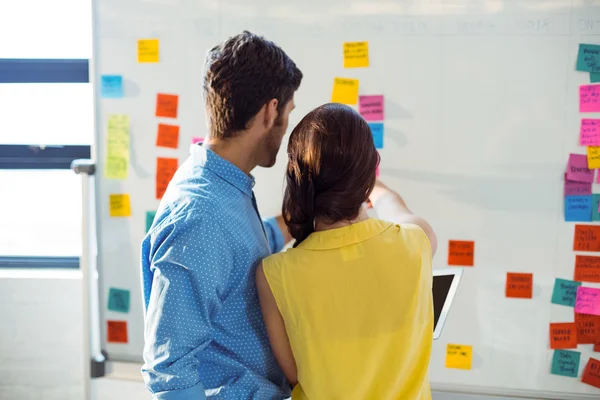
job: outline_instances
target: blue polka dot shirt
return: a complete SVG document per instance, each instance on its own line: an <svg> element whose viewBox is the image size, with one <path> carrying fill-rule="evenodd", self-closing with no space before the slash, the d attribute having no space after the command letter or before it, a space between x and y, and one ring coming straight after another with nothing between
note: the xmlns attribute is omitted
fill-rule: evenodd
<svg viewBox="0 0 600 400"><path fill-rule="evenodd" d="M145 338L143 375L148 389L154 394L154 399L168 400L233 399L282 399L290 396L290 388L271 351L261 313L255 283L255 269L263 258L282 249L284 238L274 219L261 221L253 192L254 180L232 164L199 145L193 145L191 155L175 174L161 202L153 224L142 244L142 274L145 309Z"/></svg>

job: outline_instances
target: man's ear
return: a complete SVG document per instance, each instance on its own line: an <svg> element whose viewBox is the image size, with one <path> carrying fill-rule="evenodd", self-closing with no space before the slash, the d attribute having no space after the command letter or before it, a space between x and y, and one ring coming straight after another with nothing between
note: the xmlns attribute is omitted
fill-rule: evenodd
<svg viewBox="0 0 600 400"><path fill-rule="evenodd" d="M264 121L265 127L268 129L272 128L278 115L277 107L278 107L278 99L272 99L267 102L265 106Z"/></svg>

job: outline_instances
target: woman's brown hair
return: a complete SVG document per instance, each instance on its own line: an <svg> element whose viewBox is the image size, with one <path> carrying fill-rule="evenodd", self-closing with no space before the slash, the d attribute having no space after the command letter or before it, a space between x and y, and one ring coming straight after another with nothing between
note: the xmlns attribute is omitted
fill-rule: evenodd
<svg viewBox="0 0 600 400"><path fill-rule="evenodd" d="M350 107L340 104L330 103L318 107L305 116L293 130L289 139L288 150L289 159L286 176L287 182L282 209L285 222L291 234L296 241L294 247L298 245L314 231L315 218L321 218L328 223L353 220L358 216L361 206L368 198L375 184L379 155L374 145L370 127L360 115Z"/></svg>

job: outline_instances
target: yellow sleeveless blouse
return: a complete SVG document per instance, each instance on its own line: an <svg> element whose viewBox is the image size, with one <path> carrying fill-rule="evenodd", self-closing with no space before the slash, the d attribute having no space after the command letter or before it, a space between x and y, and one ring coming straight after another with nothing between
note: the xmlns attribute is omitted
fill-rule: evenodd
<svg viewBox="0 0 600 400"><path fill-rule="evenodd" d="M416 225L396 225L375 219L370 219L346 227L313 233L296 248L269 257L263 263L264 272L283 318L297 366L299 383L293 390L292 399L327 400L427 400L431 399L428 372L433 333L433 321L431 248L425 233Z"/></svg>

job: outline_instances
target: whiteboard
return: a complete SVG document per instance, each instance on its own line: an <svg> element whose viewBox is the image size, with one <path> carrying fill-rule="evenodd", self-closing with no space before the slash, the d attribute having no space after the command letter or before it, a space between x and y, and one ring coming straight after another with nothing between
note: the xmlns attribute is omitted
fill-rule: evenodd
<svg viewBox="0 0 600 400"><path fill-rule="evenodd" d="M475 266L465 270L441 337L434 344L430 370L431 386L445 390L527 395L552 398L600 398L600 391L575 379L550 375L549 322L573 322L573 309L549 304L555 276L571 280L574 266L573 224L563 222L562 180L569 152L585 153L577 144L579 126L578 85L589 82L589 75L574 70L578 43L600 43L600 1L587 0L437 0L376 1L258 0L95 0L95 82L104 74L123 75L125 95L122 99L102 99L96 84L97 116L96 136L98 237L102 319L128 321L128 344L104 343L112 360L141 361L143 342L143 317L140 284L139 247L145 233L146 212L157 209L154 179L157 157L179 157L180 165L187 156L192 137L206 134L201 85L204 54L211 46L245 29L264 35L282 46L305 74L289 127L313 108L330 100L334 76L360 79L360 94L385 95L385 136L381 168L382 179L403 195L411 209L429 220L437 232L440 244L433 267L446 268L448 240L475 240ZM131 162L126 181L106 180L103 176L106 147L106 122L109 114L127 114L131 120ZM176 150L155 147L157 123L169 121L154 116L157 93L179 94L180 145ZM267 216L280 211L286 151L282 150L274 169L257 169L255 191L261 214ZM504 298L506 272L533 272L535 293L530 301ZM369 41L370 67L365 69L343 69L342 48L344 41ZM473 369L469 371L445 369L445 347L447 343L473 345ZM131 311L126 315L106 310L107 291L111 286L131 290ZM137 39L160 38L160 63L138 64L136 58ZM109 218L107 197L112 193L129 193L132 204L131 218ZM591 346L581 346L580 376L592 351Z"/></svg>

